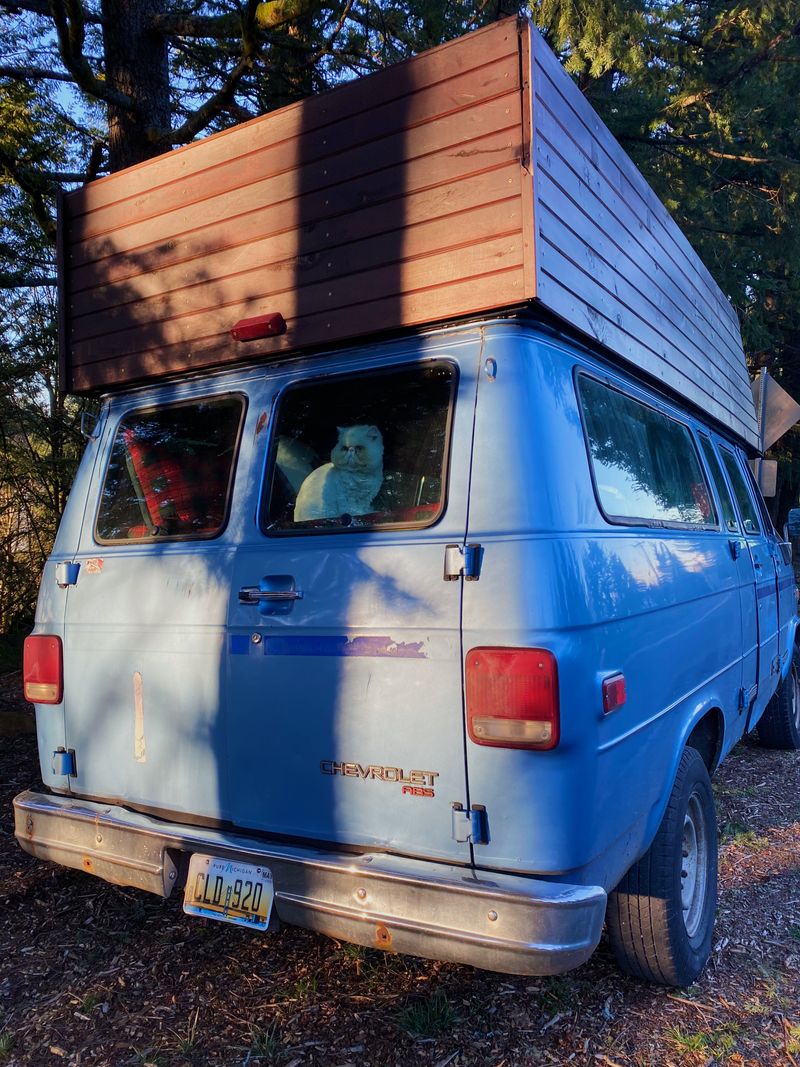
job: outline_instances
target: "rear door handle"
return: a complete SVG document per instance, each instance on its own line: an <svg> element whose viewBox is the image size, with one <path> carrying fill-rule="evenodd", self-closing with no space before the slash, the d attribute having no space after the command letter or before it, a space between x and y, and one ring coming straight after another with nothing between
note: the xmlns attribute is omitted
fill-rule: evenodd
<svg viewBox="0 0 800 1067"><path fill-rule="evenodd" d="M239 601L243 604L254 604L265 601L282 603L302 599L304 594L299 590L264 590L256 586L242 587L239 591Z"/></svg>
<svg viewBox="0 0 800 1067"><path fill-rule="evenodd" d="M303 592L297 589L294 577L290 575L265 575L260 581L258 586L245 586L240 589L238 595L239 603L247 605L258 605L260 615L281 615L288 614L293 608L294 602L303 598Z"/></svg>

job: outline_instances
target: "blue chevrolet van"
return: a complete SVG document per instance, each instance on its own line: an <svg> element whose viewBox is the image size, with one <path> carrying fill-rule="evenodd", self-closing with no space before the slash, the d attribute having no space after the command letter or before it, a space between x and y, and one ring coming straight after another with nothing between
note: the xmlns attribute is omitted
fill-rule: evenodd
<svg viewBox="0 0 800 1067"><path fill-rule="evenodd" d="M709 955L716 899L716 827L710 777L734 744L754 727L766 746L800 747L794 576L736 436L593 347L529 315L502 317L114 391L105 396L43 579L35 630L26 647L25 692L36 702L43 791L15 799L17 839L32 854L164 896L182 894L186 911L267 931L283 920L366 945L522 974L560 973L588 959L605 924L622 968L651 981L680 986L694 981ZM331 502L335 479L349 480L350 512Z"/></svg>

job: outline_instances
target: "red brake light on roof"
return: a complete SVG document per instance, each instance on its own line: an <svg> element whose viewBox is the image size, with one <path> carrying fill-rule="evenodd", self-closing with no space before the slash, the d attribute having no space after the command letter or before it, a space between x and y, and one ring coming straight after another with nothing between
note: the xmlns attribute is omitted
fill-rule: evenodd
<svg viewBox="0 0 800 1067"><path fill-rule="evenodd" d="M603 708L605 714L613 711L625 704L626 700L626 685L624 675L620 673L604 679L602 686Z"/></svg>
<svg viewBox="0 0 800 1067"><path fill-rule="evenodd" d="M546 650L522 648L475 648L468 652L466 660L466 696L469 737L477 744L497 747L531 749L552 749L559 743L560 729L557 666L554 655Z"/></svg>
<svg viewBox="0 0 800 1067"><path fill-rule="evenodd" d="M63 666L62 643L60 637L48 635L35 635L27 638L24 643L23 672L25 698L32 703L49 704L57 704L61 702L63 693Z"/></svg>
<svg viewBox="0 0 800 1067"><path fill-rule="evenodd" d="M233 338L241 342L285 334L287 327L284 319L280 312L268 314L240 320L231 328L230 332Z"/></svg>

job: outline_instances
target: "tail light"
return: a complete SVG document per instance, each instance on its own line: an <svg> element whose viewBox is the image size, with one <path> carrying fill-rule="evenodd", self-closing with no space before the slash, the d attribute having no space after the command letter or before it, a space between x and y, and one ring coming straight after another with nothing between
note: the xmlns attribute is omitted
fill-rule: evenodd
<svg viewBox="0 0 800 1067"><path fill-rule="evenodd" d="M523 648L475 648L468 652L466 662L466 699L469 737L477 744L497 747L529 749L552 749L559 743L560 731L557 667L554 655L546 650Z"/></svg>
<svg viewBox="0 0 800 1067"><path fill-rule="evenodd" d="M27 638L24 643L23 672L25 698L32 703L49 704L57 704L61 702L63 693L63 664L62 643L60 637L48 635L35 635Z"/></svg>

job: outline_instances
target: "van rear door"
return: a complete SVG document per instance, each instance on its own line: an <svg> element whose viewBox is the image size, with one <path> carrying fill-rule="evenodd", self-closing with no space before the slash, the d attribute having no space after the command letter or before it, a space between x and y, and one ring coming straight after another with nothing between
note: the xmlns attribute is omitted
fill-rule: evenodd
<svg viewBox="0 0 800 1067"><path fill-rule="evenodd" d="M83 486L79 504L85 510L76 562L80 564L76 584L69 589L64 630L64 659L66 746L75 750L75 772L70 788L80 796L124 803L170 817L226 818L221 706L224 699L225 629L232 560L230 511L236 458L247 406L245 394L217 382L172 386L117 398L109 406L91 487Z"/></svg>
<svg viewBox="0 0 800 1067"><path fill-rule="evenodd" d="M461 655L461 582L442 580L447 546L464 544L479 338L473 333L469 341L430 359L416 349L390 359L351 362L324 376L309 365L308 377L285 373L266 383L261 417L264 471L258 518L236 552L229 610L227 748L233 818L241 826L296 838L469 862L469 845L453 838L452 804L466 804Z"/></svg>

